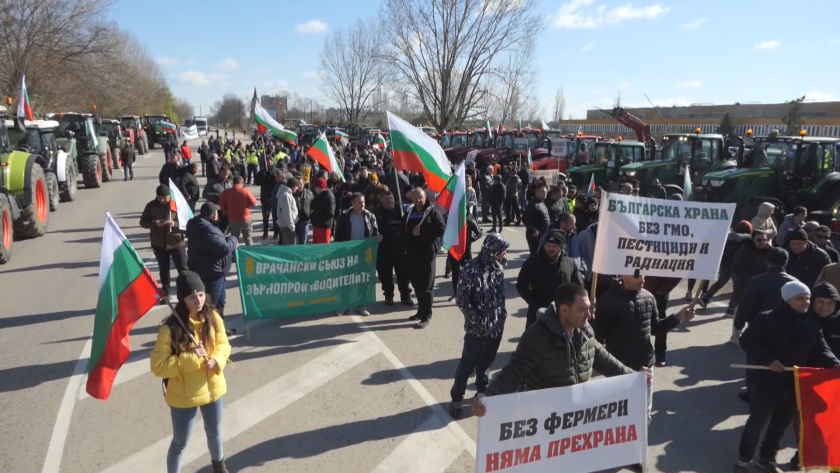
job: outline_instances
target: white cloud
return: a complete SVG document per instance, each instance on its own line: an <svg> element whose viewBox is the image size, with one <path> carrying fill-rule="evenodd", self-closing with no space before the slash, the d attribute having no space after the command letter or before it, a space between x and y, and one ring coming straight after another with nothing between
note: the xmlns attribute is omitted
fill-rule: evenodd
<svg viewBox="0 0 840 473"><path fill-rule="evenodd" d="M311 20L307 22L300 24L295 27L295 31L299 33L306 34L314 34L322 32L327 29L327 24L319 20Z"/></svg>
<svg viewBox="0 0 840 473"><path fill-rule="evenodd" d="M225 59L215 64L214 67L221 70L225 70L232 71L238 69L239 65L237 61L231 58L225 58Z"/></svg>
<svg viewBox="0 0 840 473"><path fill-rule="evenodd" d="M160 65L165 66L173 66L177 65L177 60L173 58L169 57L159 57L154 60Z"/></svg>
<svg viewBox="0 0 840 473"><path fill-rule="evenodd" d="M767 50L772 50L776 49L781 45L780 41L767 41L763 42L754 44L754 49Z"/></svg>
<svg viewBox="0 0 840 473"><path fill-rule="evenodd" d="M678 88L694 88L701 87L702 83L698 80L693 80L695 81L689 81L677 84L675 87Z"/></svg>
<svg viewBox="0 0 840 473"><path fill-rule="evenodd" d="M814 90L813 92L809 92L806 96L806 100L812 100L818 102L830 101L834 99L833 94L819 92Z"/></svg>
<svg viewBox="0 0 840 473"><path fill-rule="evenodd" d="M589 43L581 49L581 52L585 53L591 51L593 48L595 43L591 42Z"/></svg>
<svg viewBox="0 0 840 473"><path fill-rule="evenodd" d="M568 3L563 4L553 18L552 24L553 28L586 29L618 24L624 21L638 19L654 19L669 11L669 7L664 7L659 4L639 7L635 7L631 4L612 8L601 5L594 9L586 11L589 6L593 4L595 0L573 0Z"/></svg>
<svg viewBox="0 0 840 473"><path fill-rule="evenodd" d="M195 65L196 61L195 59L188 59L186 62L187 65Z"/></svg>
<svg viewBox="0 0 840 473"><path fill-rule="evenodd" d="M224 86L228 83L226 74L207 74L196 71L187 71L177 76L177 81L181 84L201 87L216 86Z"/></svg>
<svg viewBox="0 0 840 473"><path fill-rule="evenodd" d="M303 78L313 80L323 80L325 74L325 70L321 70L317 71L308 71L303 73Z"/></svg>
<svg viewBox="0 0 840 473"><path fill-rule="evenodd" d="M282 90L288 90L289 86L288 82L284 80L273 80L269 81L264 81L264 85L268 91L274 92Z"/></svg>
<svg viewBox="0 0 840 473"><path fill-rule="evenodd" d="M692 22L684 24L683 27L684 30L693 30L698 28L703 25L706 21L706 18L700 18Z"/></svg>

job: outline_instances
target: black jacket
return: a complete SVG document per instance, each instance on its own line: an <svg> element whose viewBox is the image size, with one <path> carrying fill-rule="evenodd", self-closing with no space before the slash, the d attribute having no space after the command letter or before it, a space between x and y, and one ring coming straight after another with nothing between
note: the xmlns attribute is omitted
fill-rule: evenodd
<svg viewBox="0 0 840 473"><path fill-rule="evenodd" d="M638 292L627 290L621 281L617 279L611 282L608 291L598 299L594 326L597 339L602 342L609 352L625 365L635 370L653 366L654 362L654 350L650 339L651 335L662 335L680 323L675 315L660 318L654 296L644 288Z"/></svg>
<svg viewBox="0 0 840 473"><path fill-rule="evenodd" d="M132 163L136 162L136 154L133 146L125 146L121 152L121 156L120 157L121 161L125 166L125 163Z"/></svg>
<svg viewBox="0 0 840 473"><path fill-rule="evenodd" d="M336 209L335 198L333 192L328 189L324 189L320 194L315 194L311 204L310 213L311 222L314 227L321 228L332 228Z"/></svg>
<svg viewBox="0 0 840 473"><path fill-rule="evenodd" d="M819 317L811 309L811 313L814 318L819 321L823 334L824 339L834 355L840 358L840 313L836 313L829 317Z"/></svg>
<svg viewBox="0 0 840 473"><path fill-rule="evenodd" d="M303 188L302 190L292 195L293 196L298 208L298 223L303 224L309 224L311 220L311 208L314 197L313 193L309 189Z"/></svg>
<svg viewBox="0 0 840 473"><path fill-rule="evenodd" d="M736 254L742 247L744 242L750 239L750 234L740 234L733 231L730 231L727 236L720 265L721 268L731 268Z"/></svg>
<svg viewBox="0 0 840 473"><path fill-rule="evenodd" d="M438 240L443 236L446 226L442 216L435 206L427 200L425 207L422 211L424 217L419 225L420 231L420 236L415 236L409 228L409 220L414 209L413 204L403 218L404 240L405 255L414 258L419 258L433 262L439 246Z"/></svg>
<svg viewBox="0 0 840 473"><path fill-rule="evenodd" d="M218 175L220 168L221 164L218 160L212 161L212 160L207 162L206 169L206 173L207 179L215 179Z"/></svg>
<svg viewBox="0 0 840 473"><path fill-rule="evenodd" d="M194 174L190 172L186 172L182 177L180 184L180 189L183 193L185 198L189 201L197 201L199 197L200 193L200 187L196 178Z"/></svg>
<svg viewBox="0 0 840 473"><path fill-rule="evenodd" d="M786 283L797 280L792 276L786 273L784 268L776 267L771 267L764 273L751 278L740 299L734 319L735 328L742 330L747 323L751 323L757 314L773 309L777 306L781 297L781 289Z"/></svg>
<svg viewBox="0 0 840 473"><path fill-rule="evenodd" d="M171 179L173 183L177 185L180 181L181 175L181 166L167 162L163 165L159 174L159 184L169 186L169 180Z"/></svg>
<svg viewBox="0 0 840 473"><path fill-rule="evenodd" d="M277 182L269 170L262 170L258 172L258 176L263 175L260 179L260 201L264 207L274 208L270 206L272 199L272 193Z"/></svg>
<svg viewBox="0 0 840 473"><path fill-rule="evenodd" d="M515 393L524 384L528 390L535 390L574 385L588 381L592 375L593 368L606 377L634 373L631 369L623 365L611 355L595 338L589 325L577 330L570 336L560 324L552 304L539 312L536 322L526 329L519 342L515 351L508 362L490 384L486 392L487 396Z"/></svg>
<svg viewBox="0 0 840 473"><path fill-rule="evenodd" d="M732 300L739 300L751 278L766 271L766 259L770 249L764 248L756 248L752 239L743 240L741 248L737 251L733 259L731 270L732 286L733 284Z"/></svg>
<svg viewBox="0 0 840 473"><path fill-rule="evenodd" d="M350 215L353 210L349 208L340 215L336 228L335 237L335 242L351 241L351 222ZM379 232L375 216L369 211L363 209L363 214L365 226L364 236L367 237L375 236L379 234Z"/></svg>
<svg viewBox="0 0 840 473"><path fill-rule="evenodd" d="M541 234L545 233L550 223L550 218L548 210L544 201L538 200L535 198L528 203L523 217L523 221L526 227L526 235L531 235L535 230Z"/></svg>
<svg viewBox="0 0 840 473"><path fill-rule="evenodd" d="M563 253L556 261L552 261L542 248L537 252L530 256L524 263L517 277L516 288L519 294L528 305L528 316L535 316L538 309L547 307L554 301L554 292L560 285L571 282L583 285L583 278L574 260Z"/></svg>
<svg viewBox="0 0 840 473"><path fill-rule="evenodd" d="M786 302L780 301L775 309L759 314L740 337L740 344L753 363L766 366L777 360L787 367L799 366L803 367L832 368L840 363L827 344L823 336L819 322L811 316L794 312ZM777 373L767 370L755 370L754 377L756 383L781 384L793 388L793 377L791 372Z"/></svg>
<svg viewBox="0 0 840 473"><path fill-rule="evenodd" d="M220 196L223 191L233 187L233 177L229 175L228 179L221 183L218 178L208 178L204 188L202 197L208 201L218 205Z"/></svg>
<svg viewBox="0 0 840 473"><path fill-rule="evenodd" d="M830 259L827 253L812 243L808 241L806 250L799 254L794 253L788 245L787 252L788 250L789 258L786 268L788 273L810 288L814 287L817 277L825 266L830 263Z"/></svg>
<svg viewBox="0 0 840 473"><path fill-rule="evenodd" d="M196 216L187 223L186 235L188 239L187 251L188 255L188 267L199 275L203 281L210 281L225 277L229 273L232 261L233 253L237 240L234 236L225 236L215 223L202 216Z"/></svg>
<svg viewBox="0 0 840 473"><path fill-rule="evenodd" d="M827 242L826 248L822 248L828 255L832 263L836 263L840 262L840 252L838 252L831 243L832 242Z"/></svg>
<svg viewBox="0 0 840 473"><path fill-rule="evenodd" d="M570 211L568 203L565 198L561 198L557 201L554 201L549 198L547 198L545 202L549 213L550 222L552 223L557 221L560 215L565 212L567 213Z"/></svg>
<svg viewBox="0 0 840 473"><path fill-rule="evenodd" d="M172 249L184 246L184 236L178 225L178 217L177 212L171 212L169 204L160 204L156 198L147 203L141 215L139 223L141 227L150 230L150 246L154 249ZM173 220L175 223L174 227L163 226L159 228L155 223L156 220Z"/></svg>
<svg viewBox="0 0 840 473"><path fill-rule="evenodd" d="M500 206L503 204L506 197L506 189L505 185L499 182L492 185L490 189L490 204L493 206Z"/></svg>
<svg viewBox="0 0 840 473"><path fill-rule="evenodd" d="M379 244L378 250L381 255L384 250L393 256L401 257L403 250L403 236L404 238L403 214L402 209L395 205L393 209L386 209L381 206L376 210L375 215L380 234L383 235L383 239Z"/></svg>

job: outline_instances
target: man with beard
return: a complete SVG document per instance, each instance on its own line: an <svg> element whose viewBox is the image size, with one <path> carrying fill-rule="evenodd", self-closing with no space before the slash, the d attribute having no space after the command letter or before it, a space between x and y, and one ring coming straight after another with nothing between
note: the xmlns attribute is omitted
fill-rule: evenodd
<svg viewBox="0 0 840 473"><path fill-rule="evenodd" d="M439 211L427 200L425 191L419 188L414 191L413 204L409 209L405 217L405 255L411 282L418 300L418 312L408 319L419 323L414 328L422 329L428 326L432 317L432 306L435 272L435 259L438 249L437 240L443 236L445 229L445 223Z"/></svg>
<svg viewBox="0 0 840 473"><path fill-rule="evenodd" d="M394 196L390 191L382 194L380 207L376 210L375 214L379 231L383 238L378 247L377 266L377 273L381 283L386 305L390 306L394 305L394 284L393 280L395 272L402 303L409 307L413 307L414 303L410 297L411 291L409 277L403 259L404 244L403 225L403 214L402 209L396 206Z"/></svg>
<svg viewBox="0 0 840 473"><path fill-rule="evenodd" d="M817 278L824 267L830 263L830 259L826 252L819 248L813 243L809 241L805 230L801 228L797 228L789 232L789 241L787 249L789 254L789 259L786 268L787 272L810 288L816 283Z"/></svg>
<svg viewBox="0 0 840 473"><path fill-rule="evenodd" d="M537 311L551 304L555 290L562 285L568 283L583 284L583 279L576 263L563 252L565 244L565 235L560 231L555 229L549 232L545 242L541 248L527 259L520 270L516 284L516 288L519 294L528 305L526 320L526 328L536 321Z"/></svg>
<svg viewBox="0 0 840 473"><path fill-rule="evenodd" d="M164 294L161 303L165 304L170 294L170 261L174 262L179 275L187 268L187 259L185 251L184 234L179 228L177 212L172 212L170 205L171 196L169 187L162 185L156 189L156 198L148 203L145 207L140 218L140 227L150 230L150 244L158 264L160 272L160 281Z"/></svg>
<svg viewBox="0 0 840 473"><path fill-rule="evenodd" d="M524 214L523 219L526 231L526 238L530 253L533 254L537 250L538 244L541 238L545 233L550 223L550 219L548 211L544 202L546 195L546 187L539 185L535 190L534 198L529 202Z"/></svg>

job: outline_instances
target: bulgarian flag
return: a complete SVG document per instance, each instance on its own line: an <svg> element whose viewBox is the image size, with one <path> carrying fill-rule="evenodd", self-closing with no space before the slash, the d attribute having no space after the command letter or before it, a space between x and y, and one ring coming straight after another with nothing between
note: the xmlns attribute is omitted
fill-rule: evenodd
<svg viewBox="0 0 840 473"><path fill-rule="evenodd" d="M441 192L449 181L451 165L446 155L438 142L433 138L427 135L406 121L387 111L391 140L392 154L395 168L412 172L417 172L422 174L429 188L434 192Z"/></svg>
<svg viewBox="0 0 840 473"><path fill-rule="evenodd" d="M177 130L175 125L171 123L165 121L161 121L159 122L162 132L175 134Z"/></svg>
<svg viewBox="0 0 840 473"><path fill-rule="evenodd" d="M335 139L338 140L343 139L347 139L350 137L345 133L341 131L337 130L335 132Z"/></svg>
<svg viewBox="0 0 840 473"><path fill-rule="evenodd" d="M31 107L31 105L25 83L25 75L22 75L21 79L20 94L18 101L16 117L22 120L25 119L30 121L34 121L34 116Z"/></svg>
<svg viewBox="0 0 840 473"><path fill-rule="evenodd" d="M259 133L262 134L268 130L272 131L279 139L293 144L297 138L297 134L289 130L284 129L282 125L275 121L259 103L255 103L254 116Z"/></svg>
<svg viewBox="0 0 840 473"><path fill-rule="evenodd" d="M493 136L492 128L490 127L489 118L486 122L485 128L487 132L489 137L492 138Z"/></svg>
<svg viewBox="0 0 840 473"><path fill-rule="evenodd" d="M178 220L179 229L185 232L186 228L187 222L194 217L194 215L187 201L170 177L169 181L170 197L170 212L174 212L177 216Z"/></svg>
<svg viewBox="0 0 840 473"><path fill-rule="evenodd" d="M449 248L449 254L459 262L462 258L467 248L467 218L465 172L463 161L459 166L435 201L448 211L446 226L442 241L442 245Z"/></svg>
<svg viewBox="0 0 840 473"><path fill-rule="evenodd" d="M497 133L497 135L501 135L503 132L503 122L501 118L500 117Z"/></svg>
<svg viewBox="0 0 840 473"><path fill-rule="evenodd" d="M799 447L799 463L806 469L821 469L835 471L840 467L840 425L837 421L840 417L840 369L822 369L794 367L797 400L800 418Z"/></svg>
<svg viewBox="0 0 840 473"><path fill-rule="evenodd" d="M314 143L310 147L307 151L307 156L311 157L330 173L335 172L338 174L342 181L346 181L341 170L337 160L329 144L325 133L322 133Z"/></svg>
<svg viewBox="0 0 840 473"><path fill-rule="evenodd" d="M129 334L134 324L158 302L163 294L154 277L144 264L110 214L106 212L106 222L103 234L99 276L99 293L94 322L93 335L86 390L90 396L102 400L108 400L117 372L128 357L130 350Z"/></svg>
<svg viewBox="0 0 840 473"><path fill-rule="evenodd" d="M380 149L385 149L386 147L386 142L384 136L381 134L377 134L377 139L376 137L377 145Z"/></svg>
<svg viewBox="0 0 840 473"><path fill-rule="evenodd" d="M527 162L529 167L529 169L533 162L530 147L528 149L527 158Z"/></svg>
<svg viewBox="0 0 840 473"><path fill-rule="evenodd" d="M591 175L591 176L586 195L589 196L594 196L595 192L596 186L594 178L594 171Z"/></svg>

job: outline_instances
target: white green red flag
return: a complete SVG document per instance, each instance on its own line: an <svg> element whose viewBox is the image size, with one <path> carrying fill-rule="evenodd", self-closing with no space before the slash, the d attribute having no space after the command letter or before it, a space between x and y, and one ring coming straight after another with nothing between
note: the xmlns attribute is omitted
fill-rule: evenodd
<svg viewBox="0 0 840 473"><path fill-rule="evenodd" d="M467 242L467 218L465 168L463 161L456 169L443 190L438 196L436 202L448 211L445 231L442 241L442 245L449 248L449 253L457 262L461 260L466 250Z"/></svg>
<svg viewBox="0 0 840 473"><path fill-rule="evenodd" d="M434 192L441 192L449 181L451 165L446 155L438 142L434 139L406 121L387 111L391 142L392 155L395 168L422 174L428 187Z"/></svg>
<svg viewBox="0 0 840 473"><path fill-rule="evenodd" d="M31 105L25 83L25 75L22 75L21 79L20 94L18 101L16 115L19 120L24 120L34 121L34 116L31 107Z"/></svg>
<svg viewBox="0 0 840 473"><path fill-rule="evenodd" d="M527 162L529 167L529 169L532 164L533 163L532 158L531 150L529 146L527 156Z"/></svg>
<svg viewBox="0 0 840 473"><path fill-rule="evenodd" d="M103 234L99 276L99 293L94 322L92 345L89 363L86 390L90 396L102 400L108 400L117 372L130 354L129 333L136 322L159 302L163 294L153 275L146 267L124 234L108 212L106 215L106 222Z"/></svg>
<svg viewBox="0 0 840 473"><path fill-rule="evenodd" d="M500 117L497 133L500 137L503 132L503 121Z"/></svg>
<svg viewBox="0 0 840 473"><path fill-rule="evenodd" d="M162 131L162 132L175 134L177 131L177 129L175 125L171 123L164 121L160 121L159 124Z"/></svg>
<svg viewBox="0 0 840 473"><path fill-rule="evenodd" d="M594 196L595 191L596 187L594 176L594 171L591 175L590 182L587 191L587 196Z"/></svg>
<svg viewBox="0 0 840 473"><path fill-rule="evenodd" d="M488 137L491 138L493 137L493 132L490 124L489 119L486 121L485 128L488 134Z"/></svg>
<svg viewBox="0 0 840 473"><path fill-rule="evenodd" d="M323 168L332 173L334 172L338 174L342 181L345 181L343 173L324 133L322 133L314 143L310 147L307 152L307 156L313 158Z"/></svg>
<svg viewBox="0 0 840 473"><path fill-rule="evenodd" d="M377 134L377 139L376 137L377 145L379 148L384 150L386 147L386 142L384 136L381 134Z"/></svg>
<svg viewBox="0 0 840 473"><path fill-rule="evenodd" d="M545 131L546 130L551 130L551 129L546 123L544 120L541 120L541 130Z"/></svg>
<svg viewBox="0 0 840 473"><path fill-rule="evenodd" d="M185 232L187 223L194 215L186 199L182 194L170 177L169 181L170 197L170 212L174 212L177 216L178 220L179 229Z"/></svg>
<svg viewBox="0 0 840 473"><path fill-rule="evenodd" d="M275 121L259 103L255 104L254 116L257 128L260 134L270 130L273 133L280 139L289 143L295 143L297 138L297 134L289 130L284 129L282 125Z"/></svg>
<svg viewBox="0 0 840 473"><path fill-rule="evenodd" d="M349 137L347 134L339 130L336 130L335 132L335 136L337 140L340 139L348 139Z"/></svg>

